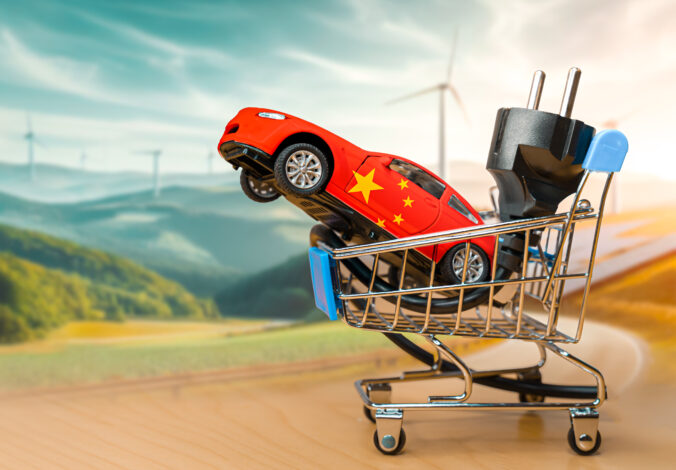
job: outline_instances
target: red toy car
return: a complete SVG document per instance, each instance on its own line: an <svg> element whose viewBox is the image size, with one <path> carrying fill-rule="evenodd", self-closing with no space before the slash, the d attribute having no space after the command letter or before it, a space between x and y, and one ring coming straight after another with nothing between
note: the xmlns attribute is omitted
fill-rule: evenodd
<svg viewBox="0 0 676 470"><path fill-rule="evenodd" d="M339 233L344 240L359 244L483 224L478 213L454 189L428 170L402 157L366 151L335 135L307 121L276 111L258 108L244 108L227 125L218 146L219 154L235 168L242 168L241 179L242 189L248 197L259 202L270 202L282 195L309 215ZM441 280L452 283L460 283L465 251L463 244L450 244L435 255L423 249L410 253L406 273L428 283L430 259L435 256ZM472 240L466 282L479 282L488 277L494 252L494 236ZM399 260L387 259L391 266L390 280L396 279Z"/></svg>

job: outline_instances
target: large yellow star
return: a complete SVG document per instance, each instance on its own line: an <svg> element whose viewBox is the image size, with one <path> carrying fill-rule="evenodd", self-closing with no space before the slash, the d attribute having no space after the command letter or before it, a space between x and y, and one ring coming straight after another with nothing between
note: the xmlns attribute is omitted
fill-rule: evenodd
<svg viewBox="0 0 676 470"><path fill-rule="evenodd" d="M406 188L408 188L408 181L402 178L399 183L396 184L401 187L399 188L402 190Z"/></svg>
<svg viewBox="0 0 676 470"><path fill-rule="evenodd" d="M365 177L353 171L355 177L357 182L352 188L347 191L350 193L357 192L361 192L367 204L369 200L369 196L371 191L381 190L384 189L373 181L374 177L375 169L374 167Z"/></svg>
<svg viewBox="0 0 676 470"><path fill-rule="evenodd" d="M399 215L394 215L394 219L393 222L398 224L399 226L404 220L401 214L397 214Z"/></svg>
<svg viewBox="0 0 676 470"><path fill-rule="evenodd" d="M385 220L383 219L378 218L377 224L376 225L382 228L385 228Z"/></svg>
<svg viewBox="0 0 676 470"><path fill-rule="evenodd" d="M409 198L411 197L409 196L408 195L406 199L403 199L404 205L404 207L412 207L412 203L415 201Z"/></svg>

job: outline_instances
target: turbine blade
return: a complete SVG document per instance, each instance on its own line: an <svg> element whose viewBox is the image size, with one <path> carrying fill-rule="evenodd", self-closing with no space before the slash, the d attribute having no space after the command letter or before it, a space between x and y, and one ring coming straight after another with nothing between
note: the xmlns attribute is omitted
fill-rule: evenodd
<svg viewBox="0 0 676 470"><path fill-rule="evenodd" d="M415 97L426 94L433 91L437 91L440 86L436 85L402 96L386 102L385 105L389 105L409 99Z"/></svg>
<svg viewBox="0 0 676 470"><path fill-rule="evenodd" d="M32 133L32 125L30 115L27 111L26 116L27 132L28 134Z"/></svg>
<svg viewBox="0 0 676 470"><path fill-rule="evenodd" d="M471 126L471 122L465 106L459 94L454 86L448 83L448 88L451 94L454 98L457 104L460 109L467 124Z"/></svg>
<svg viewBox="0 0 676 470"><path fill-rule="evenodd" d="M454 35L449 60L447 72L446 83L450 84L454 63L455 59L457 42L458 34L458 27L454 31Z"/></svg>

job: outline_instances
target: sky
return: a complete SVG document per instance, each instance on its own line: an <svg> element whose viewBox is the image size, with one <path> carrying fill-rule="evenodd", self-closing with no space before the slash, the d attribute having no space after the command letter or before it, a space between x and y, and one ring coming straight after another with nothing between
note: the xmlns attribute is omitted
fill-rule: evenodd
<svg viewBox="0 0 676 470"><path fill-rule="evenodd" d="M443 0L399 1L360 0L284 1L82 1L0 0L0 161L25 163L27 115L42 146L35 148L38 162L79 166L81 153L86 152L88 169L108 171L127 169L150 171L151 160L139 151L163 149L162 170L203 172L227 121L247 105L273 108L312 121L366 149L407 156L435 170L438 152L438 93L432 93L387 106L387 101L445 80L453 38L457 31L457 45L451 80L467 107L468 121L448 95L446 134L450 182L453 178L453 161L462 160L485 164L497 108L525 105L533 72L538 68L548 73L540 109L558 112L567 71L573 65L583 70L573 116L601 129L614 122L629 137L630 151L624 169L676 180L676 150L672 142L676 89L676 1L487 0L463 1ZM217 161L218 171L230 171L228 164Z"/></svg>

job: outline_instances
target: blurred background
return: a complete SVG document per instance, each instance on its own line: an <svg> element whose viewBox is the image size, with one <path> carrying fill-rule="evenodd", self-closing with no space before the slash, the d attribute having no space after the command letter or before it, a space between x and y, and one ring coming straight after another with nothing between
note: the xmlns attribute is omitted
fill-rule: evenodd
<svg viewBox="0 0 676 470"><path fill-rule="evenodd" d="M431 1L213 1L117 2L0 0L0 344L0 389L11 391L174 375L390 351L382 337L331 324L314 307L306 256L311 219L282 199L266 205L252 203L240 192L238 174L216 154L216 146L227 122L241 107L256 106L277 109L318 124L363 148L405 156L439 173L439 98L445 107L445 178L478 209L489 209L488 188L494 183L484 168L496 111L500 107L525 106L533 71L541 69L548 73L540 109L558 112L568 67L578 66L583 72L573 116L599 129L619 128L629 137L630 151L613 191L601 247L594 315L613 324L636 327L637 305L664 324L642 335L660 344L660 354L674 357L670 334L676 314L676 151L672 142L676 96L676 3L669 1Z"/></svg>

